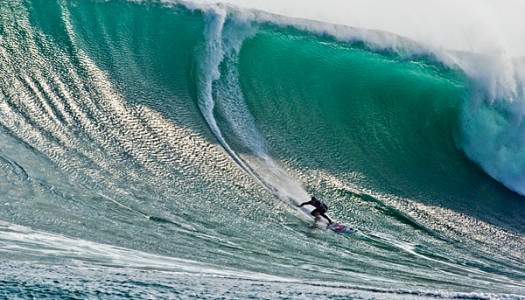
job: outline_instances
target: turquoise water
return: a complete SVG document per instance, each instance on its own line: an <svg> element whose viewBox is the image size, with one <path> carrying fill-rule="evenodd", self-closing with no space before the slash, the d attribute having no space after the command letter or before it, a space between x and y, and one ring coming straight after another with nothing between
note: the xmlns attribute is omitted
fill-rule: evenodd
<svg viewBox="0 0 525 300"><path fill-rule="evenodd" d="M1 295L10 298L202 298L309 299L372 298L376 299L435 298L525 298L524 234L525 204L521 191L520 88L506 90L503 82L495 93L485 76L473 76L472 67L484 63L478 54L430 51L400 36L392 46L392 34L298 20L225 6L195 7L154 2L101 1L11 1L0 6L0 167L0 258L4 275L0 276ZM309 213L294 207L307 199L313 194L327 202L331 219L360 228L356 235L337 235L319 226L312 228Z"/></svg>

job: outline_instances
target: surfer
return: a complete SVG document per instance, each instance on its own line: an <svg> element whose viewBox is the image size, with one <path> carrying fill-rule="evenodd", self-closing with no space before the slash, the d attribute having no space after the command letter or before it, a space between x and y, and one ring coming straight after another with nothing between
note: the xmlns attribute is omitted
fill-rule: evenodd
<svg viewBox="0 0 525 300"><path fill-rule="evenodd" d="M298 205L298 207L301 207L305 205L311 205L315 207L316 207L311 213L311 215L315 217L315 222L317 222L320 220L320 216L324 217L327 221L328 220L329 224L332 224L332 220L327 216L325 214L328 209L328 207L323 202L319 201L316 197L312 196L310 201L302 203L303 204Z"/></svg>

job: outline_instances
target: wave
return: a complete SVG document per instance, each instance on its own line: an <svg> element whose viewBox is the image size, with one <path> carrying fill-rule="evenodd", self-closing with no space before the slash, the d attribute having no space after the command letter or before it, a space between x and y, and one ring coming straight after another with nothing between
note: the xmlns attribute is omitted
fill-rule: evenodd
<svg viewBox="0 0 525 300"><path fill-rule="evenodd" d="M0 48L0 165L5 172L1 195L0 254L5 260L18 248L17 260L73 265L78 262L91 266L229 276L269 284L265 278L298 283L297 290L314 281L323 287L335 282L348 292L389 294L396 290L411 296L416 286L424 290L416 295L502 295L523 293L523 234L525 230L523 198L503 185L519 192L520 183L510 159L495 159L501 141L518 156L520 85L519 59L508 60L467 52L445 50L388 32L288 17L230 6L186 3L107 1L31 3L13 0L8 7L12 14L2 14ZM347 237L309 228L309 212L290 207L313 194L328 202L332 219L359 226L359 235ZM163 258L172 258L167 269L160 265Z"/></svg>
<svg viewBox="0 0 525 300"><path fill-rule="evenodd" d="M359 41L376 50L392 51L409 56L423 54L433 56L436 60L450 68L459 70L466 75L470 92L463 108L462 131L464 142L460 141L459 145L471 159L481 165L487 173L514 191L523 194L523 187L521 160L522 145L513 141L521 140L515 132L519 130L519 124L523 118L521 105L524 101L523 83L525 79L523 75L523 59L512 57L507 53L521 53L518 40L514 39L508 44L497 42L489 47L484 43L477 42L474 36L465 34L460 38L470 42L469 47L446 43L455 39L449 38L443 39L437 34L432 42L412 33L417 30L397 30L424 42L418 43L384 31L375 31L317 22L303 19L289 19L259 12L235 11L236 17L257 19L261 22L267 21L284 26L290 25L307 31L331 36L341 42ZM514 32L516 19L500 12L501 8L492 10L496 16L506 15L505 28L509 28L505 33ZM301 11L290 7L285 3L279 3L272 10L294 11L293 16L302 16ZM328 10L335 13L331 20L342 20L337 17L337 4L334 8L330 2L317 7L321 10ZM512 118L505 127L494 120L501 117L505 119ZM348 3L357 11L372 4L361 4L361 6ZM467 21L455 20L451 26L459 27ZM481 106L487 106L490 115L483 115ZM261 2L241 5L264 6ZM463 49L474 49L479 52L466 53ZM475 21L480 23L479 29L486 26L480 19ZM317 17L306 12L304 16L315 19ZM383 28L377 24L370 27ZM351 21L343 23L351 24ZM500 33L500 37L506 34Z"/></svg>
<svg viewBox="0 0 525 300"><path fill-rule="evenodd" d="M465 154L480 165L492 176L515 191L520 191L519 177L516 173L516 155L504 162L498 160L497 150L507 146L497 137L486 138L498 109L490 109L490 117L481 117L482 105L498 97L502 103L522 101L514 96L520 77L492 73L495 63L487 64L495 58L455 52L433 51L414 42L388 33L313 23L306 20L293 20L288 25L286 19L260 13L247 22L245 14L231 8L215 7L221 11L221 24L215 25L212 41L215 53L204 55L215 58L214 71L205 68L201 74L216 74L213 80L207 79L207 86L215 85L215 95L208 89L207 120L224 144L232 143L239 152L247 152L263 161L273 156L285 160L294 160L300 157L321 163L307 166L313 169L326 169L335 174L344 174L351 170L368 177L365 184L371 188L433 204L446 205L467 213L473 213L466 203L482 202L487 211L473 214L483 218L492 211L491 202L514 196L488 180L465 158ZM278 178L271 186L294 181L276 170L274 162L256 164L252 159L250 168L267 175L263 182ZM305 198L296 184L296 189L281 198ZM465 187L481 185L488 187L479 189L480 195ZM513 130L504 130L508 141L514 140ZM496 171L494 165L508 171L504 176ZM490 196L485 195L487 188L493 191ZM222 137L222 130L227 132L227 138ZM223 15L230 13L230 20Z"/></svg>

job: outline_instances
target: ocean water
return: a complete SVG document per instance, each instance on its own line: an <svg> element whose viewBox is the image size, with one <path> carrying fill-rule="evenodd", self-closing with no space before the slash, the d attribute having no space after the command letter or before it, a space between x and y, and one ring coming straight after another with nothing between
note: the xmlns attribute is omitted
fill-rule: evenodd
<svg viewBox="0 0 525 300"><path fill-rule="evenodd" d="M14 0L0 2L0 171L0 296L9 299L43 298L290 299L525 299L525 143L523 125L525 104L523 55L441 47L389 31L290 16L224 4L207 4L202 2ZM308 210L295 208L312 195L327 202L331 219L359 228L355 235L336 234L313 223Z"/></svg>

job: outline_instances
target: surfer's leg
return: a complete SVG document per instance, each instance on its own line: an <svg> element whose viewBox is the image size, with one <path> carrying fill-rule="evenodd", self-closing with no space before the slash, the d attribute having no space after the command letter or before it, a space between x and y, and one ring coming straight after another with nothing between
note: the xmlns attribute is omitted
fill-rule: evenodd
<svg viewBox="0 0 525 300"><path fill-rule="evenodd" d="M332 220L327 216L323 213L319 214L322 216L327 220L328 220L329 224L333 223L332 222Z"/></svg>
<svg viewBox="0 0 525 300"><path fill-rule="evenodd" d="M315 222L318 222L320 219L320 213L318 209L314 209L311 213L311 215L315 217Z"/></svg>

